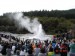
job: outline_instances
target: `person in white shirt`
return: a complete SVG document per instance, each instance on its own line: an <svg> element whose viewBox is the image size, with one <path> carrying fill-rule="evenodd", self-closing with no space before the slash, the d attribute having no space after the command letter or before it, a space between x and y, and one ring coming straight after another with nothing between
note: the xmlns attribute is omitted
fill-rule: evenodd
<svg viewBox="0 0 75 56"><path fill-rule="evenodd" d="M12 49L11 53L14 54L14 53L16 46L14 45L12 45Z"/></svg>
<svg viewBox="0 0 75 56"><path fill-rule="evenodd" d="M37 44L35 49L34 47L34 55L37 56L38 56L38 55L40 52L40 47L39 49Z"/></svg>
<svg viewBox="0 0 75 56"><path fill-rule="evenodd" d="M0 56L2 56L1 51L2 51L3 47L0 42Z"/></svg>
<svg viewBox="0 0 75 56"><path fill-rule="evenodd" d="M23 48L20 52L20 56L25 56L25 50Z"/></svg>
<svg viewBox="0 0 75 56"><path fill-rule="evenodd" d="M1 53L3 47L0 42L0 51Z"/></svg>

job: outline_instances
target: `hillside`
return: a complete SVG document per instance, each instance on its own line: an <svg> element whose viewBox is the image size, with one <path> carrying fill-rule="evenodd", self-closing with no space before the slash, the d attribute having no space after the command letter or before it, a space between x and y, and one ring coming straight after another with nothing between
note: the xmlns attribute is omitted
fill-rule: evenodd
<svg viewBox="0 0 75 56"><path fill-rule="evenodd" d="M40 11L42 10L38 11L32 11L28 12L24 12L23 11L24 15L29 16L33 17L31 16L39 17L59 17L57 18L63 17L68 19L69 18L75 18L75 9L72 9L68 10L53 10L49 11L45 10Z"/></svg>
<svg viewBox="0 0 75 56"><path fill-rule="evenodd" d="M40 19L39 20L43 26L43 28L47 34L55 34L59 32L63 33L64 32L68 32L70 29L75 30L74 27L75 29L75 9L72 9L68 10L58 10L46 11L48 10L37 11L23 12L25 16L27 16L31 18L31 19L36 17ZM14 20L10 20L6 15L7 15L7 13L2 16L0 16L0 31L4 31L14 33L30 33L25 29L23 28L21 29L17 26L14 24Z"/></svg>

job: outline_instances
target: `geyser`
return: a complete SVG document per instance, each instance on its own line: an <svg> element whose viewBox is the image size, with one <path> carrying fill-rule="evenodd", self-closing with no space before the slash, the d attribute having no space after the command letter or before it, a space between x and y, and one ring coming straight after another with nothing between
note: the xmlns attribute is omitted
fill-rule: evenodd
<svg viewBox="0 0 75 56"><path fill-rule="evenodd" d="M35 18L31 20L30 18L23 15L23 13L12 13L8 14L8 15L10 19L14 19L16 23L15 24L17 23L19 26L20 27L27 29L29 32L33 33L32 36L29 37L29 39L33 39L34 38L42 40L44 39L44 40L49 38L51 37L45 37L45 33L43 29L42 30L42 25L38 20L38 18ZM27 39L25 36L23 37Z"/></svg>

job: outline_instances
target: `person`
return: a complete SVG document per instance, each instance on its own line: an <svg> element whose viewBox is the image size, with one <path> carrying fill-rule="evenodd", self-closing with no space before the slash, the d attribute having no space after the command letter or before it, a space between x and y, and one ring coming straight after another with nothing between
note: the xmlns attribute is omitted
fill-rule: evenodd
<svg viewBox="0 0 75 56"><path fill-rule="evenodd" d="M54 52L56 56L60 56L60 49L58 45L54 48Z"/></svg>
<svg viewBox="0 0 75 56"><path fill-rule="evenodd" d="M46 47L47 46L49 45L48 40L45 41L45 42Z"/></svg>
<svg viewBox="0 0 75 56"><path fill-rule="evenodd" d="M39 42L38 47L41 48L42 48L42 44L43 43Z"/></svg>
<svg viewBox="0 0 75 56"><path fill-rule="evenodd" d="M7 43L3 43L2 47L3 46L1 53L2 55L6 55L6 51L8 44Z"/></svg>
<svg viewBox="0 0 75 56"><path fill-rule="evenodd" d="M54 56L54 51L52 47L52 44L50 44L49 50L47 54L47 56Z"/></svg>
<svg viewBox="0 0 75 56"><path fill-rule="evenodd" d="M52 41L52 46L54 49L56 45L56 41Z"/></svg>
<svg viewBox="0 0 75 56"><path fill-rule="evenodd" d="M33 53L33 49L32 45L30 45L28 51L28 55L26 56L34 56Z"/></svg>
<svg viewBox="0 0 75 56"><path fill-rule="evenodd" d="M6 56L11 56L11 49L10 45L9 45L6 50Z"/></svg>
<svg viewBox="0 0 75 56"><path fill-rule="evenodd" d="M60 55L63 56L67 56L68 48L66 44L64 43L62 43L60 47Z"/></svg>
<svg viewBox="0 0 75 56"><path fill-rule="evenodd" d="M25 46L26 52L28 52L30 44L30 43L27 39L26 42Z"/></svg>
<svg viewBox="0 0 75 56"><path fill-rule="evenodd" d="M75 39L73 43L71 43L70 48L70 56L75 56Z"/></svg>
<svg viewBox="0 0 75 56"><path fill-rule="evenodd" d="M23 47L22 50L20 52L20 56L25 56L25 51Z"/></svg>
<svg viewBox="0 0 75 56"><path fill-rule="evenodd" d="M40 49L37 44L35 49L34 47L34 52L35 56L39 56L38 55L40 51Z"/></svg>
<svg viewBox="0 0 75 56"><path fill-rule="evenodd" d="M20 48L21 50L20 44L17 44L15 50L16 55L19 56L20 54Z"/></svg>
<svg viewBox="0 0 75 56"><path fill-rule="evenodd" d="M41 48L40 53L39 52L38 56L47 56L46 51L45 53L45 48Z"/></svg>
<svg viewBox="0 0 75 56"><path fill-rule="evenodd" d="M11 51L12 55L13 55L15 51L16 46L13 44L12 47L12 53Z"/></svg>
<svg viewBox="0 0 75 56"><path fill-rule="evenodd" d="M1 43L0 44L0 54L1 52L3 47Z"/></svg>
<svg viewBox="0 0 75 56"><path fill-rule="evenodd" d="M0 43L0 55L2 55L1 52L3 48L2 43Z"/></svg>
<svg viewBox="0 0 75 56"><path fill-rule="evenodd" d="M20 50L16 50L16 56L20 56Z"/></svg>

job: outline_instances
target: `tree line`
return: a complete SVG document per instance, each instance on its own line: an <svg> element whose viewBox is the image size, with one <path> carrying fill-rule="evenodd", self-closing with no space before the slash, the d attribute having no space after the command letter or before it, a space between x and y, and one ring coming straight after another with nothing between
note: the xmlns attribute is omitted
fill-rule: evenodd
<svg viewBox="0 0 75 56"><path fill-rule="evenodd" d="M59 17L69 18L67 19L71 18L75 18L75 9L71 9L69 10L55 10L47 11L49 10L44 10L40 11L42 10L39 11L35 10L37 11L24 12L23 11L24 15L29 16L33 17L32 16L38 17L36 16L43 17L56 17L61 18Z"/></svg>
<svg viewBox="0 0 75 56"><path fill-rule="evenodd" d="M37 11L23 12L25 16L27 16L31 18L31 19L37 17L42 25L43 27L43 28L47 34L54 34L59 32L60 30L61 33L66 32L71 29L74 29L75 31L74 27L75 29L75 15L74 17L75 13L75 9L70 9L72 10L61 10L63 11L58 10L46 11L48 10ZM21 30L18 26L15 25L14 20L10 20L6 15L8 13L4 14L3 16L0 16L0 31L3 31L15 33L29 33L26 29L22 28Z"/></svg>

